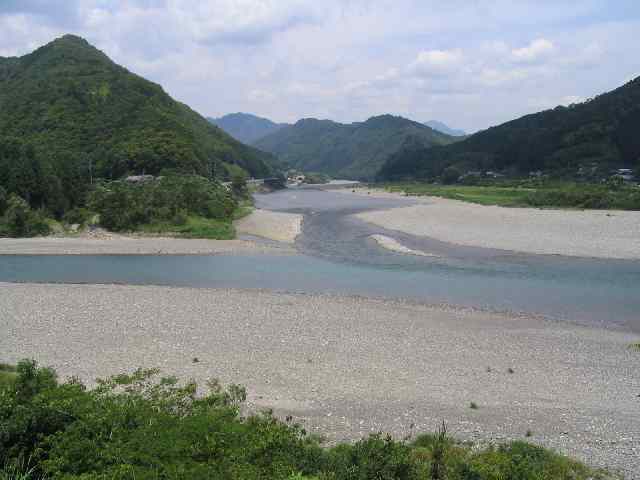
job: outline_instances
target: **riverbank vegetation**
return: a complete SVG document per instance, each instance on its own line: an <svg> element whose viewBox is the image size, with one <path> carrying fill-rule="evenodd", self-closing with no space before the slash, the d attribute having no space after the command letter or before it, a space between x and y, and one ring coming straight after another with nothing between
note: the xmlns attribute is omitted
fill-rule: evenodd
<svg viewBox="0 0 640 480"><path fill-rule="evenodd" d="M50 172L46 162L41 161L33 149L18 142L9 142L0 140L0 237L30 237L50 234L54 226L58 232L64 231L64 226L74 225L78 228L89 225L96 225L115 232L168 233L193 238L229 239L234 237L232 220L246 210L246 206L240 208L250 197L246 181L246 172L239 167L230 165L228 174L231 181L225 186L216 179L176 170L162 170L159 176L139 175L117 180L90 177L88 171L71 162L65 164L62 176Z"/></svg>
<svg viewBox="0 0 640 480"><path fill-rule="evenodd" d="M472 185L456 184L450 185L414 182L402 182L381 184L387 191L402 192L412 196L435 196L481 204L515 207L562 208L640 210L640 187L613 182L602 184L595 184L558 181L523 180L486 180Z"/></svg>
<svg viewBox="0 0 640 480"><path fill-rule="evenodd" d="M171 175L165 177L133 183L123 181L113 182L97 187L91 194L89 202L90 209L99 215L101 225L112 231L121 232L139 231L153 233L173 232L187 236L204 236L208 238L232 238L233 234L231 223L234 212L238 206L238 201L230 190L218 183L196 175Z"/></svg>
<svg viewBox="0 0 640 480"><path fill-rule="evenodd" d="M220 182L230 181L232 193L237 197L236 180L251 176L261 178L274 174L275 157L243 144L229 136L185 105L175 101L159 86L127 71L80 37L66 35L20 58L0 59L0 236L22 237L46 235L53 226L87 224L95 213L105 213L99 220L103 226L119 231L135 230L143 224L177 224L190 235L229 236L233 208ZM198 185L208 191L206 202L168 210L168 200L160 197L174 194L164 181L147 202L151 187L145 184L136 190L127 187L123 179L167 176L168 171L173 178L180 176L202 179ZM101 196L116 201L112 209L100 201ZM100 207L101 212L92 211L92 202ZM212 225L202 228L208 220Z"/></svg>
<svg viewBox="0 0 640 480"><path fill-rule="evenodd" d="M0 479L155 479L159 478L190 479L311 479L324 480L383 479L411 480L417 479L484 480L514 479L563 480L603 479L611 477L547 450L521 441L479 449L454 440L447 435L444 425L437 434L426 434L401 442L378 433L353 444L342 443L330 448L323 447L319 439L306 433L302 427L290 421L280 421L268 412L244 416L240 413L247 392L236 384L223 389L217 381L209 381L207 394L197 395L198 387L195 383L180 384L175 378L157 378L157 370L143 370L98 381L95 389L89 389L75 378L61 384L51 369L38 367L32 360L18 363L14 378L0 386L0 467Z"/></svg>

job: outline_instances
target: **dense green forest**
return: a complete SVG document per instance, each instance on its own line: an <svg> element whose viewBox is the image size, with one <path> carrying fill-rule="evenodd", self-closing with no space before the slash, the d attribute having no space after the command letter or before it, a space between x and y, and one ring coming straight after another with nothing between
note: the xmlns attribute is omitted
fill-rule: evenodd
<svg viewBox="0 0 640 480"><path fill-rule="evenodd" d="M31 361L21 361L16 368L0 364L0 480L80 479L87 480L110 479L153 480L157 479L318 480L418 480L422 479L473 480L594 480L610 478L606 473L594 471L576 462L539 447L518 441L500 446L480 448L457 442L448 436L444 425L437 434L425 434L401 442L378 433L353 444L342 443L330 448L323 447L319 438L307 435L303 428L289 420L281 421L268 412L241 416L241 407L246 397L245 389L234 384L224 390L217 381L210 381L204 395L197 395L198 386L194 383L181 384L174 378L158 379L156 370L142 370L98 381L96 389L88 390L77 378L61 384L51 369L41 368Z"/></svg>
<svg viewBox="0 0 640 480"><path fill-rule="evenodd" d="M379 180L402 179L433 179L441 175L448 166L462 173L473 170L488 171L501 171L517 175L539 170L567 176L576 176L581 167L605 178L611 168L640 168L640 136L638 130L640 123L640 77L621 87L583 103L554 109L526 116L475 134L460 142L441 147L425 148L414 142L407 143L397 152L390 156L378 175Z"/></svg>
<svg viewBox="0 0 640 480"><path fill-rule="evenodd" d="M219 118L208 118L209 121L222 129L230 135L240 141L247 144L252 144L267 135L273 133L289 124L276 123L268 119L245 113L234 113L225 115Z"/></svg>
<svg viewBox="0 0 640 480"><path fill-rule="evenodd" d="M451 144L454 138L434 130L422 124L400 117L381 115L360 123L342 124L327 120L304 119L291 126L282 128L254 143L256 147L274 154L281 160L295 169L324 173L336 178L345 178L369 180L374 178L376 174L387 158L401 147L409 137L424 146Z"/></svg>
<svg viewBox="0 0 640 480"><path fill-rule="evenodd" d="M175 101L159 86L127 71L79 37L67 35L21 58L0 58L0 192L7 200L14 195L24 200L28 208L12 200L11 215L19 210L24 212L25 222L34 228L7 228L6 204L0 213L0 235L46 231L39 227L37 215L61 219L68 211L85 206L96 184L125 176L166 172L197 175L212 180L228 179L243 172L256 177L271 176L273 156L240 143L183 104Z"/></svg>

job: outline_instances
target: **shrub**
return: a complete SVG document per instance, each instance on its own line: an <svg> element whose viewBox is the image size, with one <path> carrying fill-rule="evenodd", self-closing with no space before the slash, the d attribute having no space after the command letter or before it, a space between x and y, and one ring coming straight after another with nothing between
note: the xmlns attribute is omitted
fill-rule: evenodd
<svg viewBox="0 0 640 480"><path fill-rule="evenodd" d="M375 434L366 439L360 441L353 445L342 445L330 451L329 470L333 472L335 480L365 479L374 478L382 480L407 480L417 478L418 470L418 465L412 461L410 455L411 449L404 443L396 442L389 436L384 437L380 434Z"/></svg>
<svg viewBox="0 0 640 480"><path fill-rule="evenodd" d="M495 448L491 448L473 455L463 469L462 474L462 479L481 479L494 480L507 479L530 480L551 480L577 478L605 478L595 473L590 477L589 469L578 463L537 446L519 441Z"/></svg>
<svg viewBox="0 0 640 480"><path fill-rule="evenodd" d="M0 389L2 389L11 386L15 380L16 374L16 369L14 366L2 363L0 363Z"/></svg>
<svg viewBox="0 0 640 480"><path fill-rule="evenodd" d="M7 194L5 189L1 186L0 187L0 216L4 215L5 212L7 207Z"/></svg>
<svg viewBox="0 0 640 480"><path fill-rule="evenodd" d="M9 196L3 219L3 226L0 230L4 230L4 234L11 237L31 237L41 235L47 235L50 231L49 227L44 218L40 213L32 210L24 199L14 194Z"/></svg>
<svg viewBox="0 0 640 480"><path fill-rule="evenodd" d="M235 197L240 199L244 199L249 197L249 193L247 183L247 178L246 173L242 170L233 173L231 180L231 189Z"/></svg>
<svg viewBox="0 0 640 480"><path fill-rule="evenodd" d="M442 174L442 182L445 184L452 184L457 183L462 173L457 169L453 167L447 167Z"/></svg>
<svg viewBox="0 0 640 480"><path fill-rule="evenodd" d="M91 216L91 212L84 208L74 208L65 213L63 220L66 224L77 224L82 225L87 224L90 220Z"/></svg>
<svg viewBox="0 0 640 480"><path fill-rule="evenodd" d="M230 219L237 205L231 194L220 184L195 175L174 175L146 182L142 184L130 184L126 182L113 182L99 187L93 192L90 202L92 208L100 214L100 223L106 228L116 231L132 231L143 225L154 222L173 222L177 225L185 225L189 215L201 216L210 219Z"/></svg>
<svg viewBox="0 0 640 480"><path fill-rule="evenodd" d="M352 444L340 444L332 448L322 448L319 441L291 422L281 422L268 412L242 417L239 411L247 396L244 388L233 385L224 390L217 381L209 381L207 394L196 395L197 385L192 382L181 384L174 377L160 378L156 369L140 370L98 381L95 389L89 390L76 380L59 383L53 370L38 367L34 361L23 361L18 364L14 381L0 387L0 466L0 480L21 478L100 479L104 478L149 480L158 478L197 479L219 478L245 480L259 479L378 480L414 480L423 479L476 480L518 479L527 480L580 480L606 478L582 465L541 448L520 442L482 450L474 450L447 437L444 427L436 435L420 435L412 445L378 433Z"/></svg>

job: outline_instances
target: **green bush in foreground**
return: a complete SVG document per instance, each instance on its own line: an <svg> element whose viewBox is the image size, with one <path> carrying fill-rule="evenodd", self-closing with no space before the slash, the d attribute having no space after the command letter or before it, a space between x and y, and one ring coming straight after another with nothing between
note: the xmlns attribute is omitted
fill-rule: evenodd
<svg viewBox="0 0 640 480"><path fill-rule="evenodd" d="M299 426L279 421L268 413L241 417L240 407L246 396L244 389L235 385L223 390L217 382L209 382L207 394L197 396L195 383L179 384L175 378L156 378L156 370L139 370L130 375L119 375L99 382L95 389L89 390L77 380L59 383L54 372L28 360L18 364L15 378L0 388L0 467L0 480L27 479L226 479L409 480L428 479L489 480L573 480L607 478L578 463L539 447L519 442L477 451L450 439L443 428L437 435L422 435L412 443L400 442L378 434L352 444L341 444L332 448L322 448L316 438L307 435Z"/></svg>

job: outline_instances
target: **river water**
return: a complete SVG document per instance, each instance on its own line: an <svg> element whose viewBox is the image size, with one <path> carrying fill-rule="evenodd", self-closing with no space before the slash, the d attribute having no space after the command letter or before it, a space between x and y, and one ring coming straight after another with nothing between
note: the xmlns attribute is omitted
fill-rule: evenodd
<svg viewBox="0 0 640 480"><path fill-rule="evenodd" d="M389 199L371 198L328 191L288 190L283 192L256 196L257 207L305 214L302 234L297 241L298 255L131 256L0 256L0 281L17 282L107 283L227 288L249 288L308 293L327 293L410 299L418 302L441 303L540 314L553 319L640 332L640 262L516 254L506 251L461 247L386 230L355 219L351 214L370 209L389 208L411 204L413 200L406 198ZM403 255L384 250L369 237L373 234L383 234L394 238L410 248L437 253L438 258Z"/></svg>

